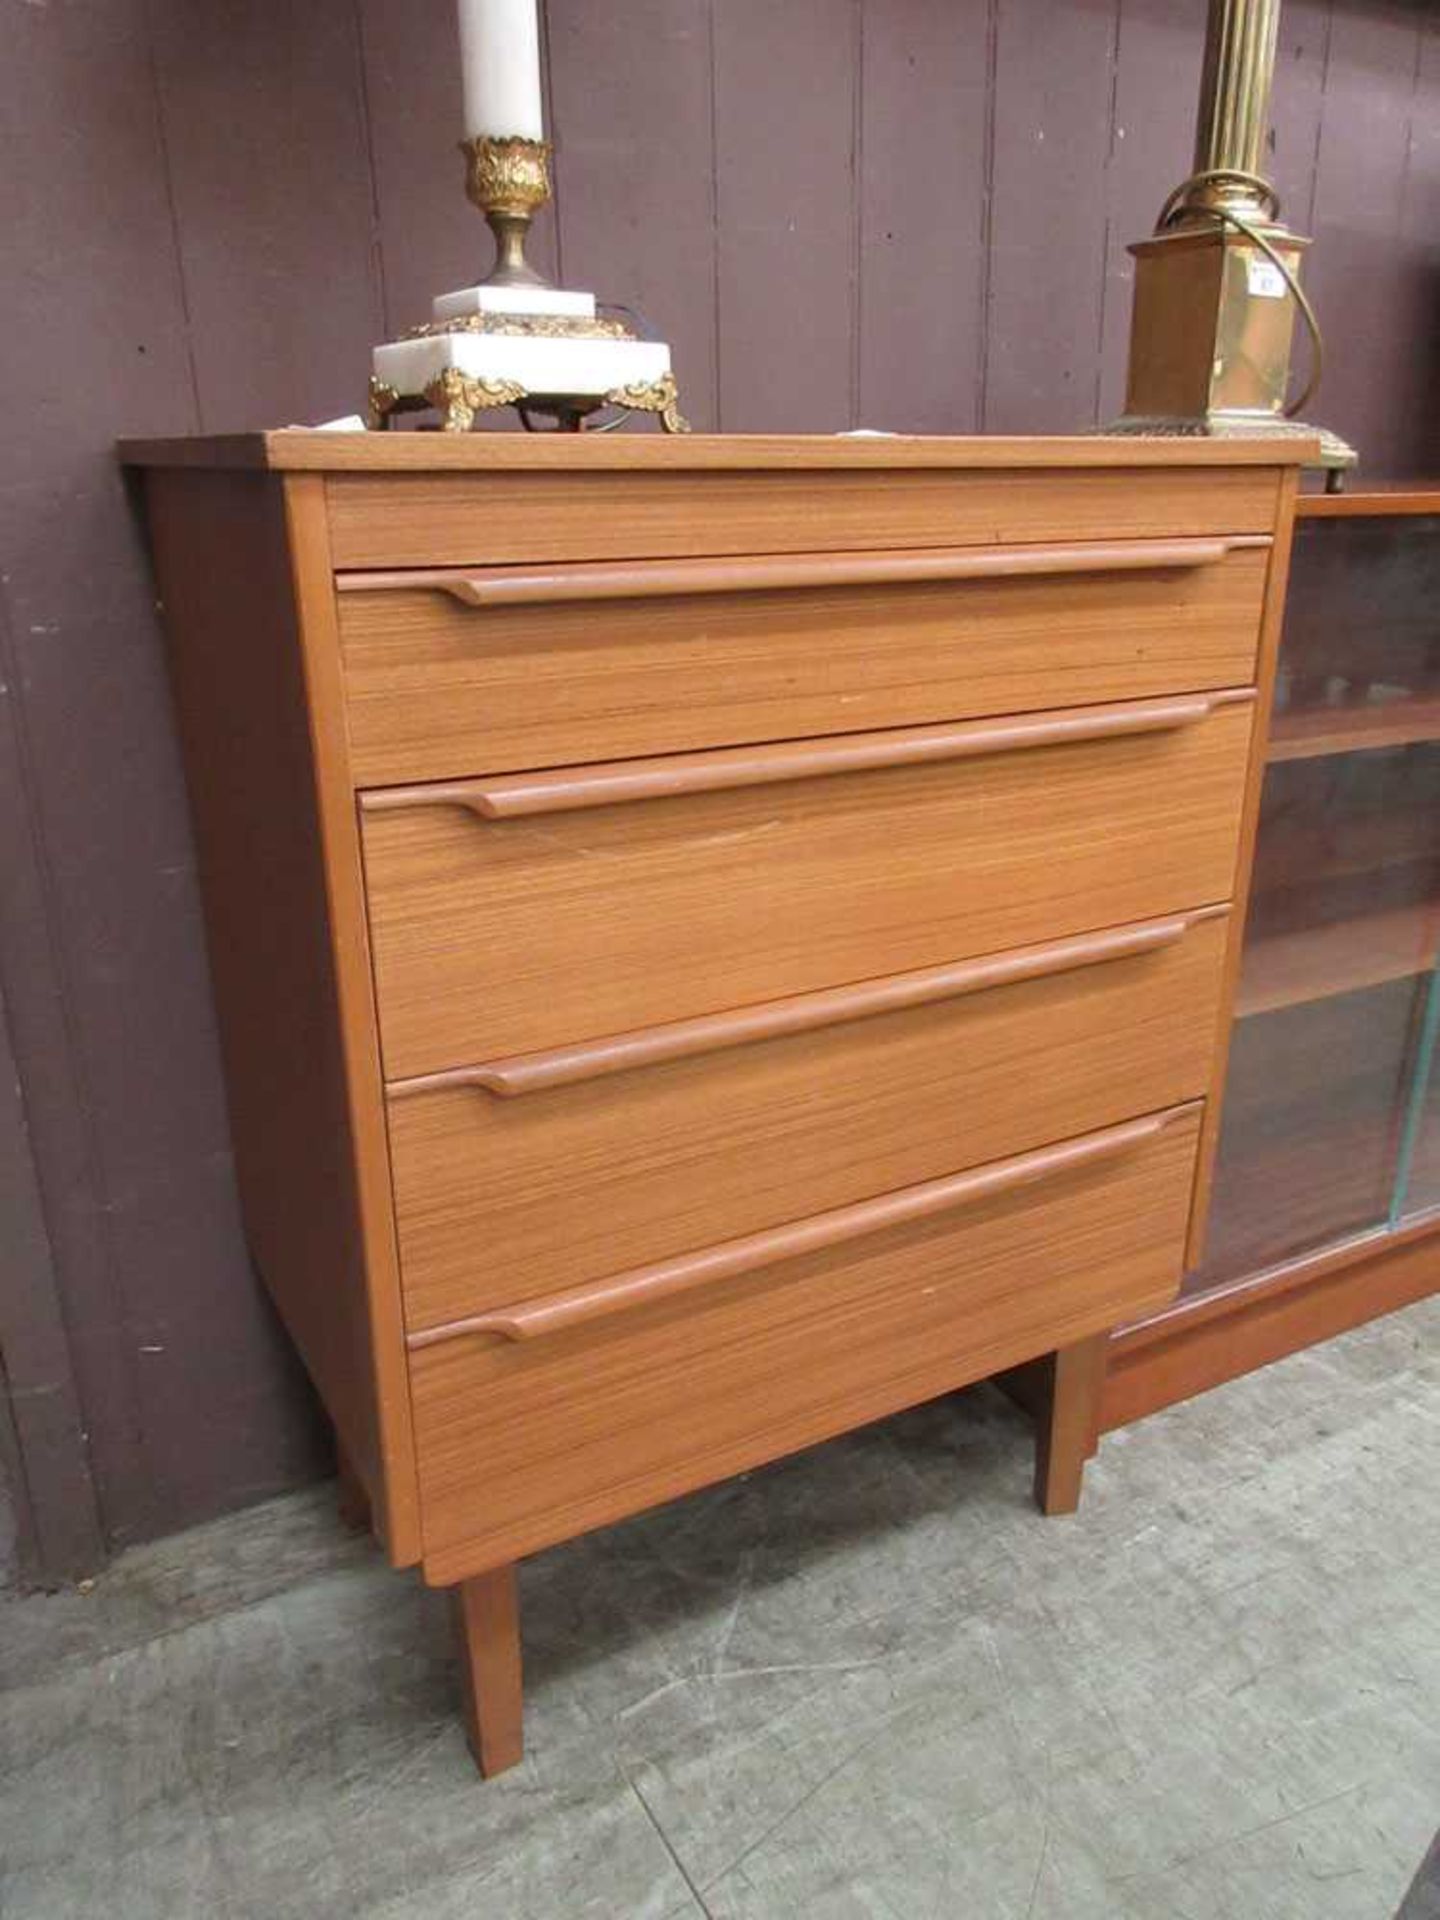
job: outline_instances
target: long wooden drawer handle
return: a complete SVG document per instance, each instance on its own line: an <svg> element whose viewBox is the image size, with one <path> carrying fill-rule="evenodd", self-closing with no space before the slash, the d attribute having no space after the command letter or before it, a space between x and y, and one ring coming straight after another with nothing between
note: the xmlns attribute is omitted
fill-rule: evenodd
<svg viewBox="0 0 1440 1920"><path fill-rule="evenodd" d="M1233 550L1270 546L1268 535L1157 539L971 549L929 549L882 552L761 556L752 558L592 563L536 569L498 568L472 573L441 569L350 573L339 576L339 590L346 593L420 588L440 591L467 608L486 608L580 600L615 599L1102 572L1189 570L1220 563Z"/></svg>
<svg viewBox="0 0 1440 1920"><path fill-rule="evenodd" d="M453 782L371 790L360 795L363 810L374 813L440 805L458 805L485 819L507 819L893 767L1181 729L1204 721L1220 704L1254 701L1252 688L1218 693L1059 710L1027 716L833 736L799 742L701 752Z"/></svg>
<svg viewBox="0 0 1440 1920"><path fill-rule="evenodd" d="M1195 924L1227 914L1227 903L1179 915L946 965L890 975L690 1019L682 1020L391 1082L386 1090L393 1097L459 1088L512 1097L915 1007L996 987L1136 956L1176 944Z"/></svg>
<svg viewBox="0 0 1440 1920"><path fill-rule="evenodd" d="M553 1333L632 1307L649 1304L695 1288L926 1217L1138 1148L1178 1119L1196 1111L1199 1103L1190 1104L962 1173L937 1179L639 1268L563 1292L409 1334L406 1345L417 1350L464 1337L487 1334L518 1342Z"/></svg>

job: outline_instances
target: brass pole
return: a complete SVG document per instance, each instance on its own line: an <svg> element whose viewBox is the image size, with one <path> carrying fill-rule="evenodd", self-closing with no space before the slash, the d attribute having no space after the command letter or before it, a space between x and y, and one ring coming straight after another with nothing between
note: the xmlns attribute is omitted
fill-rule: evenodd
<svg viewBox="0 0 1440 1920"><path fill-rule="evenodd" d="M1194 167L1197 174L1263 176L1280 12L1279 0L1211 0L1197 124Z"/></svg>

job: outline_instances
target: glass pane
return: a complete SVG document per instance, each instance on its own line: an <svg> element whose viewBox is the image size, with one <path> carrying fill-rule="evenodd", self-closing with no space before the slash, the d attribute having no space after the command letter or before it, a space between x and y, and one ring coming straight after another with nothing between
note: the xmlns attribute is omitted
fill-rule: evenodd
<svg viewBox="0 0 1440 1920"><path fill-rule="evenodd" d="M1206 1260L1186 1283L1190 1292L1264 1267L1389 1219L1440 914L1440 745L1416 744L1279 761L1267 770Z"/></svg>
<svg viewBox="0 0 1440 1920"><path fill-rule="evenodd" d="M1431 967L1440 930L1440 745L1428 743L1281 762L1268 768L1263 794L1239 1001L1242 1016L1416 974Z"/></svg>
<svg viewBox="0 0 1440 1920"><path fill-rule="evenodd" d="M1435 610L1440 603L1440 517L1300 521L1288 596L1272 737L1272 760L1344 751L1348 747L1431 738L1440 733L1440 625Z"/></svg>
<svg viewBox="0 0 1440 1920"><path fill-rule="evenodd" d="M1186 1283L1190 1292L1258 1270L1391 1220L1398 1205L1440 1206L1440 1073L1418 1085L1429 1066L1427 1011L1440 925L1440 526L1440 517L1314 519L1300 522L1287 607L1205 1264ZM1396 1185L1408 1174L1408 1201Z"/></svg>
<svg viewBox="0 0 1440 1920"><path fill-rule="evenodd" d="M1414 1091L1401 1150L1401 1162L1393 1211L1396 1220L1412 1217L1440 1207L1440 1067L1436 1067L1440 1049L1440 974L1432 974L1429 983L1426 1010L1419 1053L1418 1082Z"/></svg>
<svg viewBox="0 0 1440 1920"><path fill-rule="evenodd" d="M1241 1019L1233 1032L1225 1109L1205 1262L1186 1281L1186 1291L1202 1290L1388 1219L1419 1009L1423 1000L1423 976L1310 1000Z"/></svg>

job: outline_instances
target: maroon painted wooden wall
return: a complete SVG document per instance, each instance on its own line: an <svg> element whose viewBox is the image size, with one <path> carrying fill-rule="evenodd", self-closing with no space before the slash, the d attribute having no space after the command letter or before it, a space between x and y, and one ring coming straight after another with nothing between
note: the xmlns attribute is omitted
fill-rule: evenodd
<svg viewBox="0 0 1440 1920"><path fill-rule="evenodd" d="M370 345L425 315L430 295L474 276L488 248L461 191L452 0L46 0L0 13L0 272L5 414L0 456L0 1150L0 1342L10 1392L0 1442L51 1571L75 1571L109 1546L241 1503L323 1469L324 1436L249 1271L236 1209L184 804L138 527L109 453L113 437L322 420L361 403ZM644 311L673 343L687 410L700 428L1045 431L1086 427L1118 409L1129 319L1128 240L1142 236L1189 159L1205 0L548 0L549 93L559 138L558 205L540 248L553 271ZM1276 102L1274 168L1293 222L1318 236L1309 279L1329 331L1332 369L1318 412L1360 445L1374 474L1440 466L1440 23L1420 0L1287 0Z"/></svg>

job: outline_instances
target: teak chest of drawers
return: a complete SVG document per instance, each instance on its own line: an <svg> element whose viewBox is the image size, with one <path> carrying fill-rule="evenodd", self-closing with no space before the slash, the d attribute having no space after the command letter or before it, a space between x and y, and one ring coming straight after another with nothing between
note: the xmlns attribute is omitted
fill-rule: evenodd
<svg viewBox="0 0 1440 1920"><path fill-rule="evenodd" d="M193 803L241 1186L253 1253L335 1422L344 1472L393 1559L459 1591L472 1737L486 1772L519 1757L521 1692L514 1562L550 1544L1008 1367L1055 1355L1037 1482L1048 1512L1076 1505L1105 1331L1171 1298L1202 1219L1238 938L1297 469L1284 443L287 435L129 447L144 477Z"/></svg>

